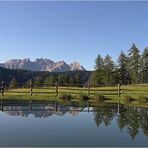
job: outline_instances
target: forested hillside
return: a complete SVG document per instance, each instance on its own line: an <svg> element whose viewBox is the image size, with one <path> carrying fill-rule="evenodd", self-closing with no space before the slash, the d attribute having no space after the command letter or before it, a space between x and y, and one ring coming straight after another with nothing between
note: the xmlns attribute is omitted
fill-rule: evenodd
<svg viewBox="0 0 148 148"><path fill-rule="evenodd" d="M40 83L45 84L54 84L56 81L60 83L61 84L65 83L76 84L83 84L87 82L90 76L91 72L89 71L78 71L60 72L44 72L38 71L40 72L35 72L24 70L12 70L0 67L0 81L11 82L16 83L27 83L27 84L32 80L33 83L38 84Z"/></svg>

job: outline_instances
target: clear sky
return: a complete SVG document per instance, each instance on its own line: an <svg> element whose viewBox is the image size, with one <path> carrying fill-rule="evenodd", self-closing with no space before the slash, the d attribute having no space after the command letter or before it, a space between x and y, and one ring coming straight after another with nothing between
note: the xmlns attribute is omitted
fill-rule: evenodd
<svg viewBox="0 0 148 148"><path fill-rule="evenodd" d="M104 57L107 54L111 55L114 60L116 60L121 50L125 51L129 49L134 41L141 52L148 44L148 2L87 2L89 1L81 2L50 2L52 1L46 2L1 2L0 3L0 62L15 58L31 58L31 60L38 58L48 58L57 61L64 60L68 63L75 61L79 61L87 70L92 70L94 66L94 61L97 55L100 54Z"/></svg>

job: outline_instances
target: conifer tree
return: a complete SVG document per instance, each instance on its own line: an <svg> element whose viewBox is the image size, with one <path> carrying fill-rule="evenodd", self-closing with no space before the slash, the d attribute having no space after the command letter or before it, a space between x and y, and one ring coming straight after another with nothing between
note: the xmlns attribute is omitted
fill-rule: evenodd
<svg viewBox="0 0 148 148"><path fill-rule="evenodd" d="M41 78L40 76L36 76L34 79L33 87L34 86L36 88L41 87L41 81L42 83Z"/></svg>
<svg viewBox="0 0 148 148"><path fill-rule="evenodd" d="M118 58L118 70L119 82L121 82L123 84L128 84L129 79L128 68L128 59L124 53L122 50Z"/></svg>
<svg viewBox="0 0 148 148"><path fill-rule="evenodd" d="M96 59L95 62L95 71L93 71L90 77L90 80L89 80L91 84L95 85L98 84L96 85L100 84L104 84L104 65L103 61L104 63L103 59L100 54L99 54Z"/></svg>
<svg viewBox="0 0 148 148"><path fill-rule="evenodd" d="M144 51L142 55L142 73L143 83L148 83L148 48L147 46L144 50Z"/></svg>
<svg viewBox="0 0 148 148"><path fill-rule="evenodd" d="M17 87L17 82L15 78L12 78L12 79L9 84L9 89L16 89Z"/></svg>
<svg viewBox="0 0 148 148"><path fill-rule="evenodd" d="M129 58L128 62L129 62L128 68L131 80L132 80L132 83L138 83L139 81L139 74L140 68L139 70L140 66L140 56L139 51L135 44L133 44L131 48L130 48L128 52L130 53L128 54Z"/></svg>
<svg viewBox="0 0 148 148"><path fill-rule="evenodd" d="M45 80L44 79L44 84L47 85L52 84L50 85L54 85L56 81L55 82L55 78L52 76L47 76Z"/></svg>
<svg viewBox="0 0 148 148"><path fill-rule="evenodd" d="M111 84L115 83L114 82L113 78L114 64L114 63L112 59L109 55L105 55L107 56L104 58L104 66L103 64L104 70L104 81L106 85Z"/></svg>

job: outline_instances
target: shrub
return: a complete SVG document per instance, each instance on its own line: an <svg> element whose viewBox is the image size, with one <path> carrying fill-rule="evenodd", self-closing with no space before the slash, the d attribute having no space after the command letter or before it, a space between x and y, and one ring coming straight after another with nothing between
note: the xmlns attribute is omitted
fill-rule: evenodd
<svg viewBox="0 0 148 148"><path fill-rule="evenodd" d="M95 95L95 100L98 101L104 101L105 99L105 97L103 95L99 94L97 95Z"/></svg>
<svg viewBox="0 0 148 148"><path fill-rule="evenodd" d="M130 103L135 100L130 96L125 96L124 98L126 99L124 100L128 103Z"/></svg>
<svg viewBox="0 0 148 148"><path fill-rule="evenodd" d="M86 101L90 99L86 94L80 94L80 98L82 101Z"/></svg>
<svg viewBox="0 0 148 148"><path fill-rule="evenodd" d="M59 97L59 99L67 101L70 101L74 98L69 94L61 94Z"/></svg>
<svg viewBox="0 0 148 148"><path fill-rule="evenodd" d="M148 98L146 97L139 97L138 100L138 102L144 104L148 102Z"/></svg>

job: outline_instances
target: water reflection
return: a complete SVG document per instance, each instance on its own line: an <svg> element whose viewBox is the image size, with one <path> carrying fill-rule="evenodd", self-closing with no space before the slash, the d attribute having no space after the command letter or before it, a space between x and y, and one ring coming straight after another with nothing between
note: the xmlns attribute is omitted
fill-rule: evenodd
<svg viewBox="0 0 148 148"><path fill-rule="evenodd" d="M135 139L139 132L142 131L147 138L148 136L148 109L146 109L138 107L132 107L128 106L118 103L106 103L99 105L99 104L94 106L90 104L92 103L86 102L80 106L78 103L74 102L70 102L69 105L65 105L56 101L50 102L47 101L45 102L30 101L32 100L28 101L24 101L22 102L16 101L1 101L1 105L0 110L6 114L12 116L18 116L27 117L31 114L36 118L47 118L53 115L62 116L68 114L72 116L77 116L82 112L93 112L94 117L94 121L97 127L103 125L107 127L111 125L114 120L115 120L117 125L121 132L124 130L130 135L131 139Z"/></svg>
<svg viewBox="0 0 148 148"><path fill-rule="evenodd" d="M21 102L17 101L1 101L1 105L0 110L8 115L13 116L18 116L27 117L31 114L35 116L33 117L40 118L45 118L49 117L53 115L57 115L62 116L66 114L67 113L74 116L79 114L82 111L86 111L84 110L85 106L79 107L76 103L72 103L69 105L65 105L58 103L60 102L55 101L51 102L53 101L48 102L48 101L45 102L29 101L30 102L26 101Z"/></svg>
<svg viewBox="0 0 148 148"><path fill-rule="evenodd" d="M113 108L108 106L104 107L105 106L100 106L98 109L94 108L94 119L97 126L99 126L102 124L106 125L104 126L109 126L111 123L114 117L116 117L116 120L119 128L122 133L123 128L124 129L126 129L127 133L130 135L131 139L135 139L136 136L141 128L144 134L144 135L148 137L148 109L140 108L136 107L132 107L120 104L117 104L117 108ZM120 113L119 111L120 109Z"/></svg>
<svg viewBox="0 0 148 148"><path fill-rule="evenodd" d="M136 135L138 134L140 129L142 129L142 130L144 134L144 135L148 137L148 110L146 109L144 109L136 107L130 107L122 105L121 108L124 111L121 111L117 119L118 127L119 125L120 130L123 130L125 127L127 130L127 131L132 139L135 139Z"/></svg>

